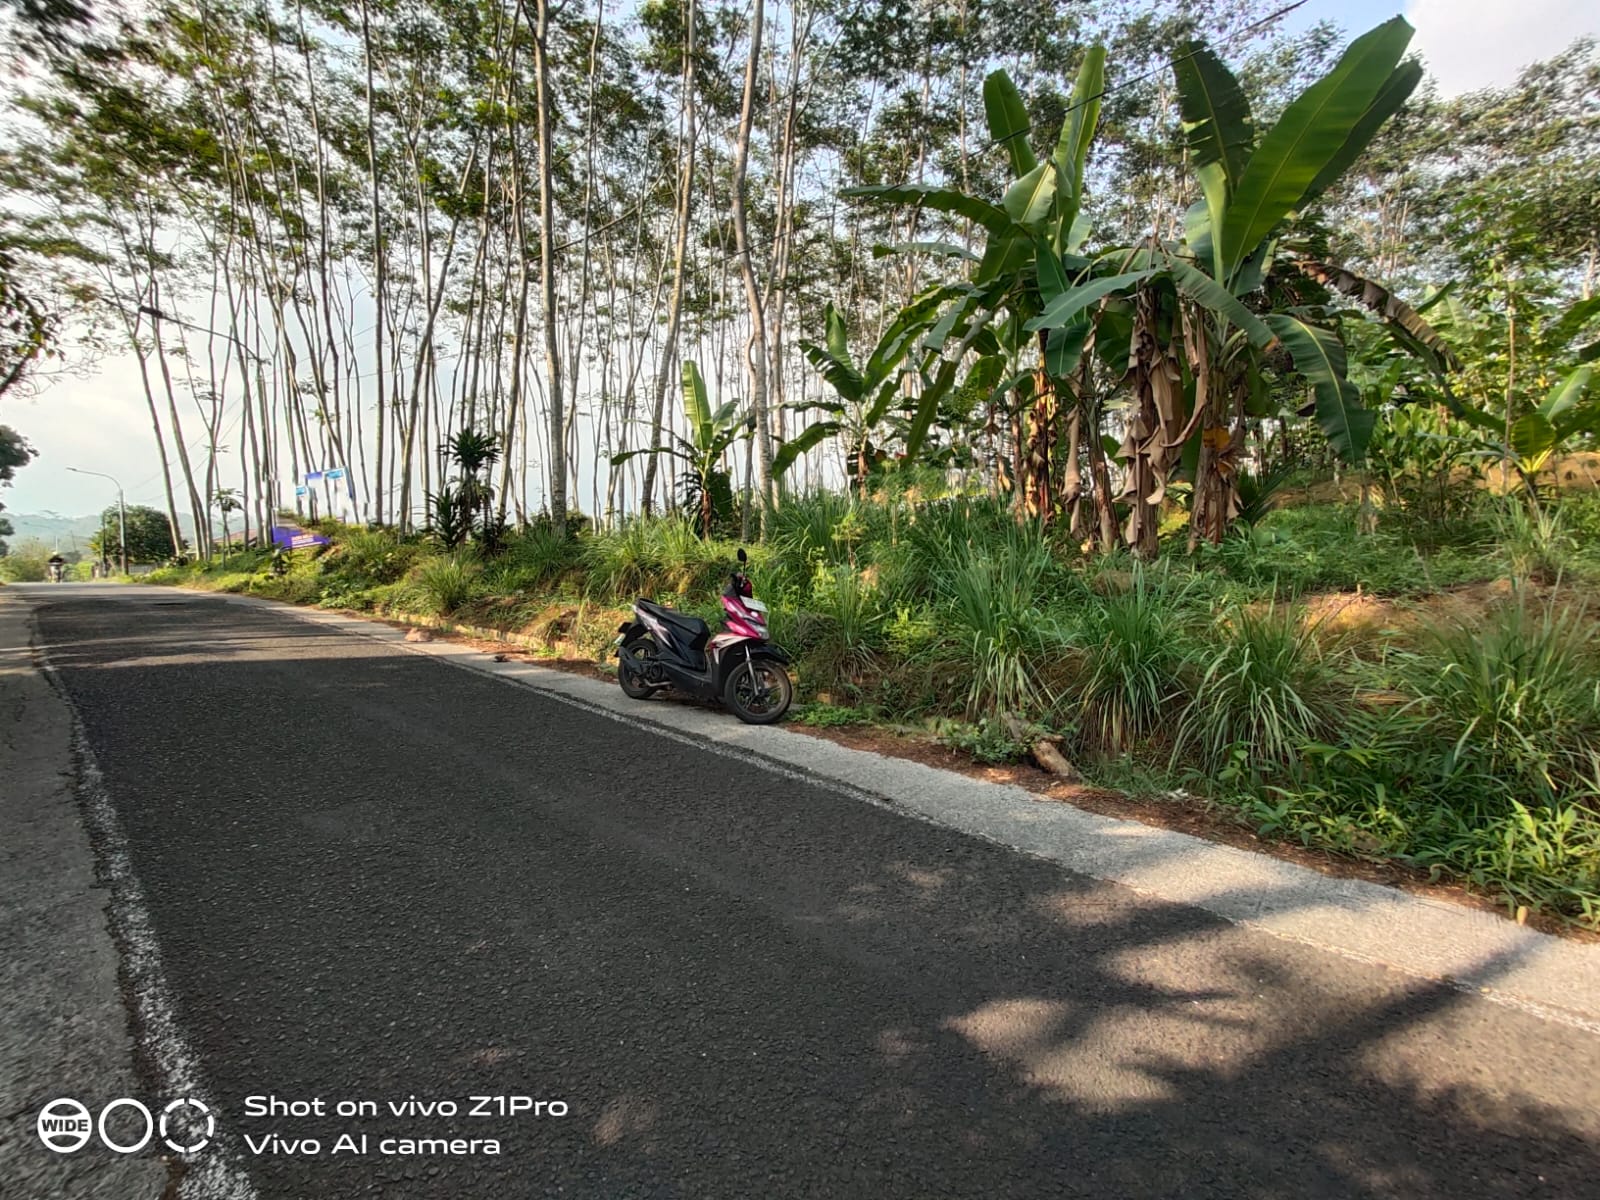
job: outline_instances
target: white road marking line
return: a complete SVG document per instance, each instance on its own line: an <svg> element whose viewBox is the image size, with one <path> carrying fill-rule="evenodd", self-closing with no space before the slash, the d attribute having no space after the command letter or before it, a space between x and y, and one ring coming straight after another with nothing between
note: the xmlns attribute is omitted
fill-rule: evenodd
<svg viewBox="0 0 1600 1200"><path fill-rule="evenodd" d="M97 859L110 890L109 914L114 938L120 950L143 1046L159 1076L158 1090L163 1096L198 1099L215 1114L222 1111L206 1084L200 1060L181 1029L173 992L162 967L159 948L142 886L133 870L126 837L77 713L43 647L35 645L36 660L68 706L72 722L72 742L78 769L78 786ZM244 1168L233 1133L219 1120L214 1141L194 1159L186 1158L177 1194L178 1200L258 1200L259 1195Z"/></svg>

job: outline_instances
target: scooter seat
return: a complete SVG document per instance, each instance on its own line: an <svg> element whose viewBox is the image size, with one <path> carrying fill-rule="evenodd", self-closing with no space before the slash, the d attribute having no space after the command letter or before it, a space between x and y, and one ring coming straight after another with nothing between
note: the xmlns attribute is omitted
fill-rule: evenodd
<svg viewBox="0 0 1600 1200"><path fill-rule="evenodd" d="M669 625L682 631L691 648L697 652L703 651L710 634L710 629L706 622L699 618L680 613L650 601L640 598L637 602L639 607Z"/></svg>

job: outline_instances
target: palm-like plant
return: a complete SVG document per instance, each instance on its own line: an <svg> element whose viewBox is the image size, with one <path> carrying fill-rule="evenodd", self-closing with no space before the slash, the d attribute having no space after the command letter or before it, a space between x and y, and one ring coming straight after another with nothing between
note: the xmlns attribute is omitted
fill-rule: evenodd
<svg viewBox="0 0 1600 1200"><path fill-rule="evenodd" d="M493 489L488 479L489 469L499 460L501 451L498 434L482 432L474 428L465 428L458 431L449 442L448 451L450 459L458 468L457 493L459 502L480 527L490 519L489 511L493 503Z"/></svg>

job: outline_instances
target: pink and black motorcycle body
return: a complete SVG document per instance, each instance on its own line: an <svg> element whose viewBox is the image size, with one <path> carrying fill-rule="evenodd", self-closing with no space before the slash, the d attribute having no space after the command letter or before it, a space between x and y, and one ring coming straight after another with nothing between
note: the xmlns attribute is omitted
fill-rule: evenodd
<svg viewBox="0 0 1600 1200"><path fill-rule="evenodd" d="M792 685L786 669L791 660L786 650L769 640L766 606L754 598L750 581L742 569L734 572L720 599L725 613L723 632L713 634L706 622L641 598L634 603L634 621L621 625L616 642L619 682L627 695L640 700L669 689L708 700L720 700L746 723L769 724L781 719L792 701ZM748 558L741 548L738 558L742 566Z"/></svg>

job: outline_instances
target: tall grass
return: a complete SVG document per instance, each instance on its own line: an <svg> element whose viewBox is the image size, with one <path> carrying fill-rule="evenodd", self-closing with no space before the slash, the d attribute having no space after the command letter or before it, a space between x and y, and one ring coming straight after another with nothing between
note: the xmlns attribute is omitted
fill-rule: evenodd
<svg viewBox="0 0 1600 1200"><path fill-rule="evenodd" d="M494 593L539 592L553 589L578 560L579 546L571 537L560 535L548 524L539 523L509 537L505 548L485 572L485 586Z"/></svg>
<svg viewBox="0 0 1600 1200"><path fill-rule="evenodd" d="M425 605L436 614L447 615L462 607L477 595L481 566L466 553L458 552L452 555L435 557L420 563L415 576L415 587Z"/></svg>
<svg viewBox="0 0 1600 1200"><path fill-rule="evenodd" d="M1423 772L1430 787L1449 793L1453 804L1475 813L1501 815L1511 800L1550 805L1600 771L1600 647L1592 617L1585 611L1515 601L1502 606L1479 624L1433 630L1419 651L1396 660L1399 686L1413 697L1406 711L1396 718L1413 724L1419 760L1431 768Z"/></svg>
<svg viewBox="0 0 1600 1200"><path fill-rule="evenodd" d="M1214 774L1244 765L1253 777L1280 775L1293 768L1306 745L1336 739L1340 715L1349 708L1354 687L1341 683L1336 662L1323 648L1315 632L1293 610L1270 604L1263 611L1237 605L1216 622L1209 638L1194 641L1188 654L1190 673L1196 679L1179 721L1172 751L1172 764L1184 763Z"/></svg>
<svg viewBox="0 0 1600 1200"><path fill-rule="evenodd" d="M818 566L806 604L795 616L795 638L808 670L818 682L828 686L856 683L878 663L885 614L879 610L876 589L855 569L848 566Z"/></svg>
<svg viewBox="0 0 1600 1200"><path fill-rule="evenodd" d="M1077 614L1071 638L1081 660L1079 677L1071 695L1081 733L1090 750L1123 753L1146 741L1172 734L1184 694L1182 679L1186 658L1186 631L1194 590L1192 584L1135 564L1127 588L1104 596L1087 594Z"/></svg>
<svg viewBox="0 0 1600 1200"><path fill-rule="evenodd" d="M969 717L985 713L1039 714L1053 705L1054 699L1043 679L1041 670L1046 652L1061 645L1060 629L1042 609L1043 587L1055 566L1046 546L1020 539L991 548L968 550L937 578L952 644L965 658L971 675L965 705Z"/></svg>
<svg viewBox="0 0 1600 1200"><path fill-rule="evenodd" d="M689 521L674 515L651 518L635 518L615 530L598 532L583 541L579 559L586 575L587 590L592 596L609 598L656 594L681 594L715 588L736 561L737 544L702 540Z"/></svg>

